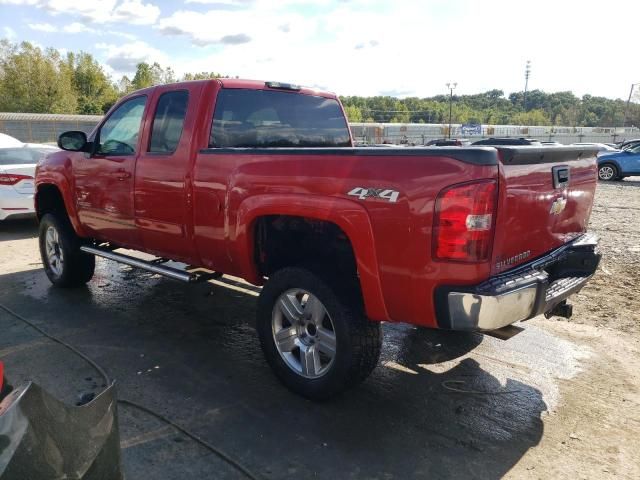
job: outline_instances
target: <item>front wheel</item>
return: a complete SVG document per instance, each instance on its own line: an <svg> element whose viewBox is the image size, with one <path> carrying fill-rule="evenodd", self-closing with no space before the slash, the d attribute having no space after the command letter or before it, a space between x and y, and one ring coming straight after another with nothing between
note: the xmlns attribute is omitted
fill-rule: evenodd
<svg viewBox="0 0 640 480"><path fill-rule="evenodd" d="M39 235L39 244L41 256L46 275L54 286L65 287L73 287L83 285L91 279L94 273L95 265L95 257L80 250L80 241L67 219L55 214L50 213L43 216L40 222Z"/></svg>
<svg viewBox="0 0 640 480"><path fill-rule="evenodd" d="M279 379L291 390L313 400L325 400L357 384L366 378L376 366L379 358L382 342L380 323L369 321L364 315L359 296L350 288L342 288L340 282L328 281L304 268L291 267L282 269L274 274L263 289L258 302L257 327L261 345L267 361Z"/></svg>
<svg viewBox="0 0 640 480"><path fill-rule="evenodd" d="M598 179L605 181L610 181L618 179L619 175L618 169L615 164L609 163L604 163L599 166L598 171Z"/></svg>

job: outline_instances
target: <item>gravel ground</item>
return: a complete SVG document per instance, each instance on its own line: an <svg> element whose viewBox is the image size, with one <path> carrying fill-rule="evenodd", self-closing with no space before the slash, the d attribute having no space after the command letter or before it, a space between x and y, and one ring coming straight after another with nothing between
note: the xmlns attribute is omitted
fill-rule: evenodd
<svg viewBox="0 0 640 480"><path fill-rule="evenodd" d="M640 181L626 180L622 182L599 183L589 227L601 236L600 248L603 254L603 258L599 270L592 280L572 301L574 305L574 315L572 322L581 323L618 330L627 333L640 334Z"/></svg>

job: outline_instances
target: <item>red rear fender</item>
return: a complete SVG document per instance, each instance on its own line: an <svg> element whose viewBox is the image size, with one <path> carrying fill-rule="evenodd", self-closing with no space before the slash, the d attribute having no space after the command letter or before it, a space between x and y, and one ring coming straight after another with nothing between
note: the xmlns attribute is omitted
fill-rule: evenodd
<svg viewBox="0 0 640 480"><path fill-rule="evenodd" d="M367 316L373 320L389 320L388 314L384 302L378 269L378 264L371 224L368 214L362 206L349 200L322 196L290 194L265 194L250 197L244 200L238 208L234 226L235 238L229 238L229 249L234 249L230 253L231 257L239 259L241 271L248 280L257 283L261 283L254 259L255 237L254 227L257 219L269 215L285 215L305 217L330 222L338 226L348 238L354 251Z"/></svg>

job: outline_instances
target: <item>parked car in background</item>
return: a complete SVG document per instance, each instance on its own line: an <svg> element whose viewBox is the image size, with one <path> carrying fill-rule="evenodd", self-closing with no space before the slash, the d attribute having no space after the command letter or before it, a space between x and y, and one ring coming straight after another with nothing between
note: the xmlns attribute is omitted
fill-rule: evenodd
<svg viewBox="0 0 640 480"><path fill-rule="evenodd" d="M426 143L426 146L467 146L471 144L470 140L466 139L448 139L442 138L444 139L437 139L431 140Z"/></svg>
<svg viewBox="0 0 640 480"><path fill-rule="evenodd" d="M617 143L619 144L616 144L618 149L624 149L629 147L633 147L639 145L640 145L640 139L629 139L631 140L627 140Z"/></svg>
<svg viewBox="0 0 640 480"><path fill-rule="evenodd" d="M526 138L520 137L522 138L490 138L477 141L471 144L473 145L483 146L525 146L527 145L542 146L541 142L534 139Z"/></svg>
<svg viewBox="0 0 640 480"><path fill-rule="evenodd" d="M606 181L621 180L627 176L631 176L640 175L640 143L634 146L628 147L620 151L599 154L598 159L598 176L600 180Z"/></svg>
<svg viewBox="0 0 640 480"><path fill-rule="evenodd" d="M35 169L38 162L48 153L58 151L57 148L44 145L26 146L19 142L20 146L9 148L0 148L0 221L10 217L14 218L35 215L33 202Z"/></svg>
<svg viewBox="0 0 640 480"><path fill-rule="evenodd" d="M594 147L598 149L600 153L599 154L607 152L617 152L621 150L619 149L603 143L580 142L578 143L574 143L571 145L584 146L590 146Z"/></svg>
<svg viewBox="0 0 640 480"><path fill-rule="evenodd" d="M17 148L21 147L24 145L22 142L15 138L6 134L0 133L0 148L13 148L11 147Z"/></svg>
<svg viewBox="0 0 640 480"><path fill-rule="evenodd" d="M398 147L399 145L383 143L368 143L370 144L364 143L357 143L353 146L359 147L380 148L387 148Z"/></svg>
<svg viewBox="0 0 640 480"><path fill-rule="evenodd" d="M542 141L541 144L545 146L559 146L564 145L559 142L555 141Z"/></svg>

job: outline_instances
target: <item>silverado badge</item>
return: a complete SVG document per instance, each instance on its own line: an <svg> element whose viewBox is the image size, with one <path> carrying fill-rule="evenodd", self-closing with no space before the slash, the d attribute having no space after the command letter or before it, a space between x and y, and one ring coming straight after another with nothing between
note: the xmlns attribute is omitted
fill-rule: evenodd
<svg viewBox="0 0 640 480"><path fill-rule="evenodd" d="M567 199L563 197L559 197L552 203L549 214L558 215L565 209L567 203Z"/></svg>

